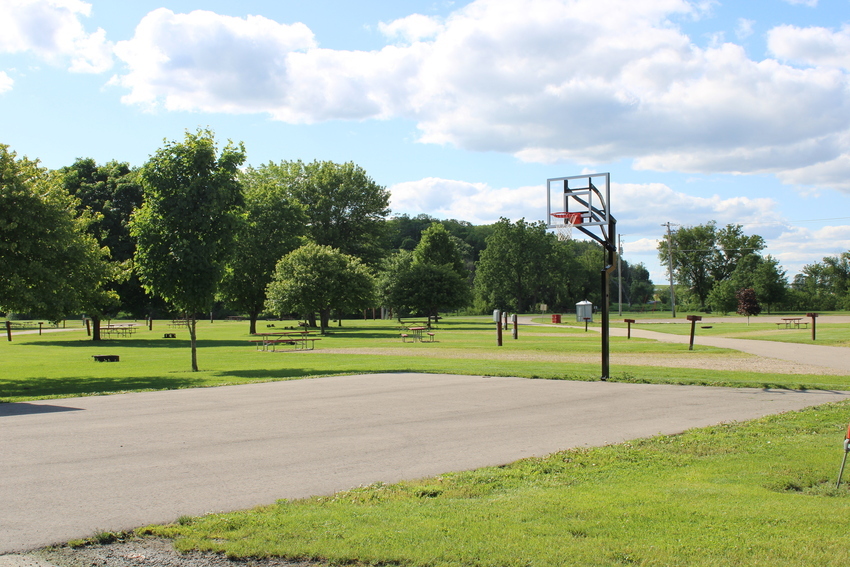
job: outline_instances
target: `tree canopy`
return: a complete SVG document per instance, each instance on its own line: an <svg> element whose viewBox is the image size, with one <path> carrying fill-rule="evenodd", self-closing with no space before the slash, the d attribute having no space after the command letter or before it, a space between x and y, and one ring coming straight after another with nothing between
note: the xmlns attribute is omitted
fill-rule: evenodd
<svg viewBox="0 0 850 567"><path fill-rule="evenodd" d="M264 166L258 169L250 168L239 177L244 189L245 216L236 237L236 249L226 271L221 287L221 296L231 308L247 313L249 318L249 333L256 334L256 319L265 307L267 285L271 282L277 261L302 244L300 237L306 233L306 216L303 206L292 198L286 185L281 184L275 176L267 174Z"/></svg>
<svg viewBox="0 0 850 567"><path fill-rule="evenodd" d="M86 307L90 301L102 298L103 284L114 276L107 263L108 254L86 230L94 218L89 214L78 215L79 201L65 191L59 174L40 167L37 161L20 158L5 145L0 144L0 310L25 312L52 320L59 320Z"/></svg>
<svg viewBox="0 0 850 567"><path fill-rule="evenodd" d="M540 301L552 286L553 268L551 264L555 254L555 247L558 243L542 222L529 223L522 219L514 223L502 217L495 225L494 232L487 239L487 245L477 265L475 285L480 299L487 305L500 309L522 313Z"/></svg>
<svg viewBox="0 0 850 567"><path fill-rule="evenodd" d="M278 262L271 282L268 286L266 308L275 313L295 313L301 315L317 312L321 315L320 331L324 334L332 310L346 312L374 306L375 294L375 281L369 270L358 258L343 253L328 246L309 243L289 253Z"/></svg>
<svg viewBox="0 0 850 567"><path fill-rule="evenodd" d="M131 232L137 241L135 260L136 269L143 284L149 292L161 296L187 317L190 333L193 371L197 371L195 320L196 314L209 310L232 252L235 237L241 222L240 212L243 202L241 188L237 179L238 169L245 159L244 147L229 142L219 154L212 132L199 131L195 133L186 132L183 142L168 142L151 157L141 170L145 204L132 216Z"/></svg>
<svg viewBox="0 0 850 567"><path fill-rule="evenodd" d="M671 234L674 278L678 283L687 286L698 299L700 306L704 306L713 286L731 275L742 258L759 253L766 246L763 237L756 235L744 235L741 225L731 225L718 229L715 220L705 224L681 228ZM661 239L658 246L660 260L663 265L667 265L670 254L668 239Z"/></svg>
<svg viewBox="0 0 850 567"><path fill-rule="evenodd" d="M307 236L315 243L332 247L346 254L358 257L367 264L375 266L386 253L386 233L385 218L389 212L389 192L369 177L364 169L351 162L340 164L328 161L316 161L306 164L300 161L283 161L278 164L270 163L263 167L263 175L288 188L292 197L304 206L307 217Z"/></svg>

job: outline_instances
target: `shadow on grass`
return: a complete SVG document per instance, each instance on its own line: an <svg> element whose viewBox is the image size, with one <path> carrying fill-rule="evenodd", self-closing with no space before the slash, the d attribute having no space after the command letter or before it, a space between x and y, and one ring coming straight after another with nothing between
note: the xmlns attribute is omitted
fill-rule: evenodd
<svg viewBox="0 0 850 567"><path fill-rule="evenodd" d="M41 346L107 349L119 347L128 348L174 348L187 349L191 346L188 338L166 339L131 339L108 339L100 341L83 340L49 341L26 342L26 346ZM198 349L217 347L236 347L251 346L250 339L246 337L245 339L226 339L218 340L202 339L195 342Z"/></svg>
<svg viewBox="0 0 850 567"><path fill-rule="evenodd" d="M172 375L168 377L159 376L145 377L127 377L123 376L112 379L99 377L47 378L30 377L23 380L0 380L0 401L5 402L18 398L37 397L41 398L60 397L69 397L106 394L131 391L154 390L167 390L207 386L207 382L201 378L196 379L186 376L175 377Z"/></svg>
<svg viewBox="0 0 850 567"><path fill-rule="evenodd" d="M365 370L362 368L347 370L337 369L333 370L297 369L290 368L280 369L235 370L231 371L217 372L217 376L237 378L241 379L276 380L285 380L301 378L337 375L372 374L377 373L386 374L398 373L421 372L407 367L394 369L390 368L382 368L378 370Z"/></svg>

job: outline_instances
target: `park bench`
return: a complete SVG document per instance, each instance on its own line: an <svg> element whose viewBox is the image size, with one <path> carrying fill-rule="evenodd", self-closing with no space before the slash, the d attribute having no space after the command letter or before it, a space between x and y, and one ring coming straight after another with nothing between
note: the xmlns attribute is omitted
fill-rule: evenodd
<svg viewBox="0 0 850 567"><path fill-rule="evenodd" d="M98 362L119 362L119 355L92 355L93 359Z"/></svg>

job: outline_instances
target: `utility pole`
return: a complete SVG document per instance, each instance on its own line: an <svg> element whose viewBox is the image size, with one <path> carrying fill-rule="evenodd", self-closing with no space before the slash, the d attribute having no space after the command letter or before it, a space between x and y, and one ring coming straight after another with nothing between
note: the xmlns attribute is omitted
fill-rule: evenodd
<svg viewBox="0 0 850 567"><path fill-rule="evenodd" d="M619 316L622 316L622 301L623 303L622 282L621 259L623 251L621 240L621 235L618 234L618 277L619 295L618 299L619 311L618 309Z"/></svg>
<svg viewBox="0 0 850 567"><path fill-rule="evenodd" d="M668 266L670 287L671 303L672 317L676 318L675 296L673 279L674 281L673 262L673 251L671 227L671 222L666 223L660 226L666 226L667 230L668 254Z"/></svg>

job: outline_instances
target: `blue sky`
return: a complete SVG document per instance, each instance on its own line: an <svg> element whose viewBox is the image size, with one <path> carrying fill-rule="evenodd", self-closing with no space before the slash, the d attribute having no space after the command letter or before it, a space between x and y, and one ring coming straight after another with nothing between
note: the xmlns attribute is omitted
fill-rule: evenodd
<svg viewBox="0 0 850 567"><path fill-rule="evenodd" d="M141 165L165 140L181 139L185 130L210 127L219 138L245 142L250 165L290 159L354 161L392 192L392 211L488 223L501 217L543 220L546 214L545 179L594 172L611 172L611 204L628 262L644 262L657 283L667 279L655 251L666 222L685 227L710 221L742 224L746 232L764 235L771 253L792 276L805 265L850 249L850 0L592 0L360 1L228 1L0 0L0 142L54 169L71 164L78 156Z"/></svg>

